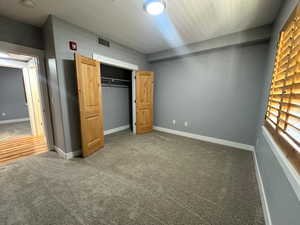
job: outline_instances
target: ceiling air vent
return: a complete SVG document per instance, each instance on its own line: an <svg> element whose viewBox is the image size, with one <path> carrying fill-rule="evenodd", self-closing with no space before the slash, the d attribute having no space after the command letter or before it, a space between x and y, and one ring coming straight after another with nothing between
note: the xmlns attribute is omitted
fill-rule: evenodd
<svg viewBox="0 0 300 225"><path fill-rule="evenodd" d="M98 38L98 43L107 47L110 47L110 42L102 38Z"/></svg>

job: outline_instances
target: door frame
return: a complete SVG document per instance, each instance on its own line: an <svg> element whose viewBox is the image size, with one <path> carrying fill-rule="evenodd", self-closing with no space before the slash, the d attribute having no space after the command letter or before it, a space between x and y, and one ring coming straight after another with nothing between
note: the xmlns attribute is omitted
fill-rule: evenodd
<svg viewBox="0 0 300 225"><path fill-rule="evenodd" d="M36 61L38 69L37 71L38 81L38 91L41 102L42 110L42 117L44 124L45 137L47 141L48 149L50 150L54 149L54 142L52 126L51 114L49 100L48 90L48 86L44 60L45 60L45 54L43 50L28 47L7 42L0 41L0 51L8 52L11 53L24 55L34 57ZM21 62L19 67L21 67Z"/></svg>
<svg viewBox="0 0 300 225"><path fill-rule="evenodd" d="M128 62L112 58L102 55L95 53L93 53L93 59L98 61L101 63L108 65L115 66L120 68L132 70L132 94L132 121L133 133L136 134L136 105L135 101L136 97L136 82L135 78L136 74L136 71L139 70L139 66L135 64L128 63Z"/></svg>

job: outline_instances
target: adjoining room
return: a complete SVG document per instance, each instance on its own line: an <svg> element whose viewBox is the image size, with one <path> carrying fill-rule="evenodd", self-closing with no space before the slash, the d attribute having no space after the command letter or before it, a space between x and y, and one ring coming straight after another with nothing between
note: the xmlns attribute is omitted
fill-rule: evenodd
<svg viewBox="0 0 300 225"><path fill-rule="evenodd" d="M4 52L0 52L0 107L1 111L0 120L0 162L2 163L12 161L24 157L42 153L48 151L47 141L44 118L43 114L37 61L34 57L18 54Z"/></svg>
<svg viewBox="0 0 300 225"><path fill-rule="evenodd" d="M0 94L1 98L0 103L1 112L0 129L0 141L8 140L14 138L26 136L30 136L32 133L30 125L28 108L27 103L27 98L25 93L25 89L22 69L5 67L0 67Z"/></svg>

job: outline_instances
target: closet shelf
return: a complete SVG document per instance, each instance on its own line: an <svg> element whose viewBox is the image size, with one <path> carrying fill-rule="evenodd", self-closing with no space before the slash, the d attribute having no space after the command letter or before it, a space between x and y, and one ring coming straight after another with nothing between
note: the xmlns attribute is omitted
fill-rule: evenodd
<svg viewBox="0 0 300 225"><path fill-rule="evenodd" d="M124 85L120 85L106 84L102 84L102 87L110 87L123 88L129 88L129 87Z"/></svg>
<svg viewBox="0 0 300 225"><path fill-rule="evenodd" d="M118 81L124 82L128 82L128 83L132 81L128 80L115 78L103 77L102 76L102 80Z"/></svg>

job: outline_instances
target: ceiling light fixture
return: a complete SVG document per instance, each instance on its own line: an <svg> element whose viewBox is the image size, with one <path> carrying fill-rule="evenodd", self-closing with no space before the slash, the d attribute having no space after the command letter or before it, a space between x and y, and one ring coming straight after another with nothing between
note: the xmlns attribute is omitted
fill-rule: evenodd
<svg viewBox="0 0 300 225"><path fill-rule="evenodd" d="M166 2L163 0L145 0L144 3L144 10L151 15L157 15L162 14L166 7Z"/></svg>
<svg viewBox="0 0 300 225"><path fill-rule="evenodd" d="M0 53L0 58L10 58L10 57L7 53L1 52Z"/></svg>
<svg viewBox="0 0 300 225"><path fill-rule="evenodd" d="M22 5L28 8L34 8L35 6L35 2L32 0L21 0L20 3Z"/></svg>

